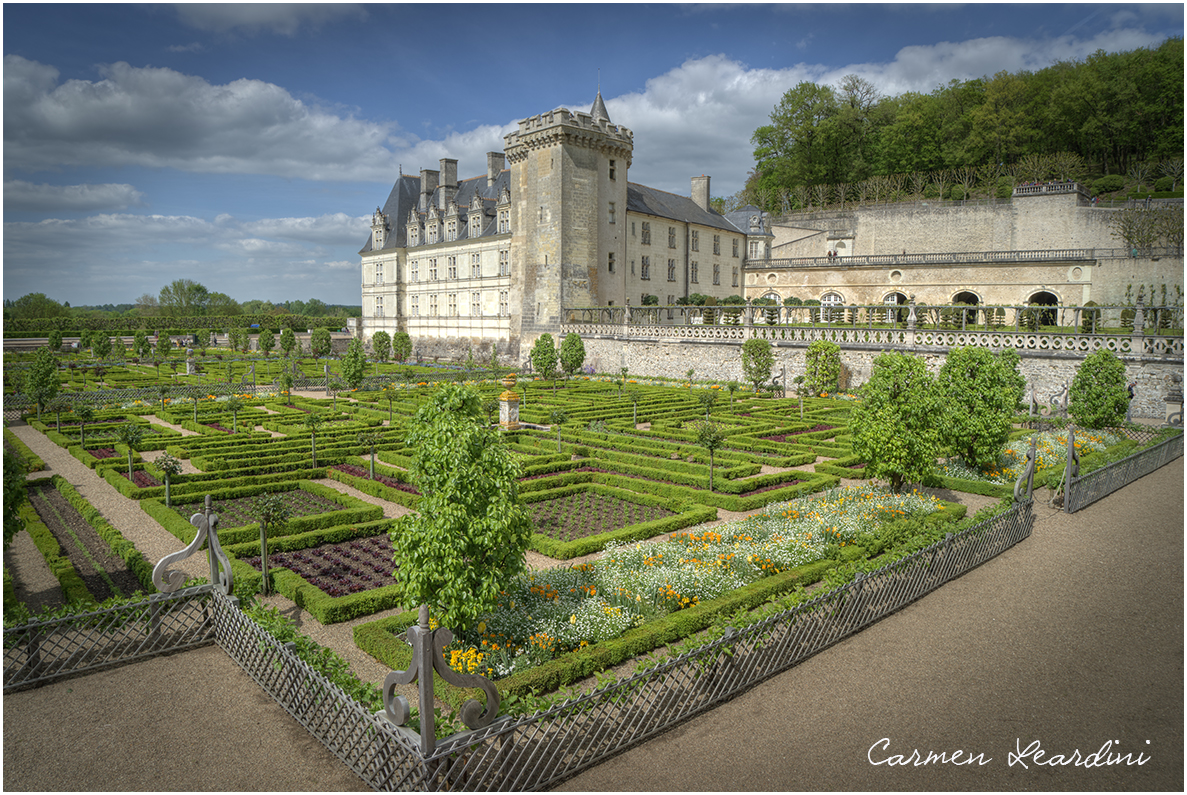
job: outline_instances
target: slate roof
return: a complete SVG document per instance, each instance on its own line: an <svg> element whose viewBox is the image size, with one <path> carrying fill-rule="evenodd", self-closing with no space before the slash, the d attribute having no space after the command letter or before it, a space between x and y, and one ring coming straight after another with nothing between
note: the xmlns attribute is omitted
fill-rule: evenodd
<svg viewBox="0 0 1187 795"><path fill-rule="evenodd" d="M756 230L752 233L749 228L751 216L758 215L761 219L764 215L762 210L756 206L748 204L735 210L725 214L725 217L739 229L751 236L759 237L764 236L773 237L773 233L766 231L762 231Z"/></svg>
<svg viewBox="0 0 1187 795"><path fill-rule="evenodd" d="M421 179L419 175L401 175L397 180L387 200L381 208L388 220L389 230L383 250L406 247L407 222L410 211L419 205ZM469 206L476 193L482 198L485 210L483 234L489 234L495 223L494 210L501 189L510 185L510 172L505 168L497 178L494 185L488 187L486 175L463 180L459 180L457 192L454 199L461 213L462 222L459 226L458 241L474 237L468 229ZM372 239L369 232L367 239L359 254L366 254L372 252ZM437 206L442 189L439 185L431 197L431 204ZM420 216L423 222L427 214L422 212Z"/></svg>
<svg viewBox="0 0 1187 795"><path fill-rule="evenodd" d="M724 216L715 211L702 209L690 198L628 182L627 191L627 211L649 214L678 221L692 223L731 232L745 232L745 227L739 227Z"/></svg>

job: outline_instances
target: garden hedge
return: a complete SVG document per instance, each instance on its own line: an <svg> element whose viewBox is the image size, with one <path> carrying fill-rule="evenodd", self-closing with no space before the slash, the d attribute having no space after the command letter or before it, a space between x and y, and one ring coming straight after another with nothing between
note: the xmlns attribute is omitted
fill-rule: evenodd
<svg viewBox="0 0 1187 795"><path fill-rule="evenodd" d="M68 603L92 604L96 602L82 578L63 551L57 540L30 503L26 502L21 505L18 511L25 528L44 559L47 566L59 583L64 601Z"/></svg>
<svg viewBox="0 0 1187 795"><path fill-rule="evenodd" d="M153 566L136 547L93 506L62 476L56 475L51 479L54 485L62 496L73 506L104 542L114 555L123 560L128 568L137 579L146 594L154 593L156 589L152 582L152 574Z"/></svg>
<svg viewBox="0 0 1187 795"><path fill-rule="evenodd" d="M24 462L27 472L37 472L45 469L45 462L38 456L18 437L10 429L4 428L4 441L13 448L20 459Z"/></svg>

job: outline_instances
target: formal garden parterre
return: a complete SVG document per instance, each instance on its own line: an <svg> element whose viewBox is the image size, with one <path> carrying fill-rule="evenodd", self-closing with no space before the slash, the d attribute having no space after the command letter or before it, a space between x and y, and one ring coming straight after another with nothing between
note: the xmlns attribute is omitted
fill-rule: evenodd
<svg viewBox="0 0 1187 795"><path fill-rule="evenodd" d="M496 677L504 692L526 699L579 681L599 670L666 649L768 604L789 605L829 582L830 574L874 566L971 522L963 506L911 491L896 493L869 482L888 470L855 450L853 418L868 406L860 394L838 393L835 384L806 384L795 397L779 397L759 387L576 372L560 381L526 380L519 383L521 428L499 435L517 468L516 491L531 527L526 546L553 562L508 581L478 622L459 627L447 654L454 670ZM211 494L221 543L231 559L238 593L248 597L262 586L258 499L282 494L290 518L267 529L269 583L324 624L355 619L407 604L391 558L392 540L408 530L410 518L385 519L383 510L323 485L332 480L413 511L423 497L412 473L418 451L406 441L419 411L444 382L460 382L476 393L486 423L496 419L500 382L474 367L453 369L382 366L396 376L382 389L355 389L321 398L295 397L290 390L221 394L200 390L171 399L156 369L130 364L107 366L89 386L156 390L156 394L99 407L69 403L67 392L26 417L29 423L94 471L185 544L195 533L188 519ZM1005 508L1033 435L1038 442L1038 479L1057 485L1066 451L1066 431L1032 432L1015 396L1006 418L1009 430L991 461L972 461L932 438L930 471L909 481L1003 499L978 513L979 520ZM111 532L98 534L137 572L121 584L85 569L86 552L72 553L54 532L41 547L69 602L88 603L128 594L132 581L151 591L143 558ZM398 636L416 619L411 611L355 627L356 644L392 668L408 667L408 648ZM1077 435L1077 450L1115 456L1140 445L1122 435L1102 431ZM78 526L38 489L24 512L27 524ZM171 473L140 455L149 450L192 464L192 474ZM118 442L120 427L134 424L144 431L132 445ZM759 513L712 527L719 511ZM712 425L720 440L707 447L701 429ZM61 386L75 386L76 370L62 369ZM298 368L314 375L325 363L302 361ZM447 689L441 696L456 706L465 694ZM24 455L6 436L6 453ZM239 372L232 361L228 386Z"/></svg>

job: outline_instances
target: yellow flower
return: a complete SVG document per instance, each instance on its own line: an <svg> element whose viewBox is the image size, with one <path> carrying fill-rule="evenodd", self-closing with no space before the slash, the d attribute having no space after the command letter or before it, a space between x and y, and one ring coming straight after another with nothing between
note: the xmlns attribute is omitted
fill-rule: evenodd
<svg viewBox="0 0 1187 795"><path fill-rule="evenodd" d="M576 616L574 613L570 618L570 623L575 625L576 621Z"/></svg>

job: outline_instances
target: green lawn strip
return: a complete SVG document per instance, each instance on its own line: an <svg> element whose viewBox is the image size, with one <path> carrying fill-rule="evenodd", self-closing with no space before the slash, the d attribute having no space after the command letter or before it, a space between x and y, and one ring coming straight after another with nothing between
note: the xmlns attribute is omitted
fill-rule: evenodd
<svg viewBox="0 0 1187 795"><path fill-rule="evenodd" d="M4 428L4 439L15 450L17 454L25 464L26 472L35 472L45 470L45 462L39 457L18 437L10 429Z"/></svg>
<svg viewBox="0 0 1187 795"><path fill-rule="evenodd" d="M63 551L56 538L41 519L31 504L27 502L20 506L18 510L25 527L51 572L59 582L64 600L68 603L78 602L92 604L96 601L78 572Z"/></svg>
<svg viewBox="0 0 1187 795"><path fill-rule="evenodd" d="M153 564L147 560L141 552L91 504L62 476L55 475L52 480L59 492L78 512L104 542L115 556L121 559L137 579L146 594L157 591L152 583L152 574Z"/></svg>
<svg viewBox="0 0 1187 795"><path fill-rule="evenodd" d="M67 525L65 519L55 507L47 499L44 505L57 519L75 547L82 555L92 569L106 584L113 595L125 596L115 584L103 566L96 561L72 528ZM61 476L55 476L54 488L58 487L56 480ZM94 599L92 594L92 601L99 601Z"/></svg>
<svg viewBox="0 0 1187 795"><path fill-rule="evenodd" d="M334 489L307 480L297 481L281 481L209 491L217 513L217 501L257 496L267 493L287 492L300 489L344 506L342 510L289 519L285 524L277 528L269 528L269 537L299 533L340 524L372 521L382 518L382 508L342 494ZM176 505L172 508L166 507L162 497L140 500L142 509L182 542L188 544L196 534L196 528L177 512ZM259 531L258 521L243 526L220 528L218 532L220 543L229 545L258 539ZM191 499L199 493L190 493Z"/></svg>
<svg viewBox="0 0 1187 795"><path fill-rule="evenodd" d="M624 543L651 538L668 532L717 519L717 508L697 504L677 503L613 487L589 483L562 486L554 489L532 491L521 495L521 501L527 505L585 492L589 492L641 505L665 508L677 515L634 524L610 531L571 541L560 541L540 532L533 532L529 542L530 549L557 560L565 560L601 551L609 543Z"/></svg>

